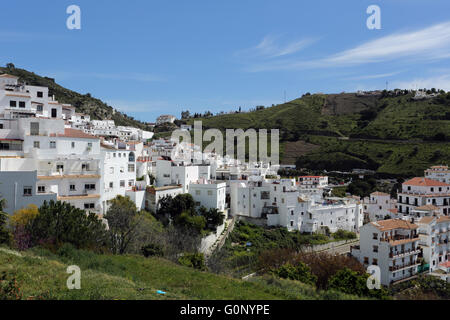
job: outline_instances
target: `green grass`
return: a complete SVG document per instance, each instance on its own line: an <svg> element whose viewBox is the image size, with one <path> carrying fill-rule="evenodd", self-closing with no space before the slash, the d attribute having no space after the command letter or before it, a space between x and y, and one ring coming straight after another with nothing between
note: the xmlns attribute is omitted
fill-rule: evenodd
<svg viewBox="0 0 450 320"><path fill-rule="evenodd" d="M121 256L101 255L86 251L76 250L66 247L57 254L41 249L36 249L21 253L20 256L0 248L0 271L14 272L24 298L35 297L46 299L162 299L257 299L357 299L358 297L331 291L321 292L310 286L295 281L276 279L272 277L257 277L249 281L245 281L211 273L198 271L193 269L181 266L160 258L146 258L139 256L127 255ZM67 290L66 282L69 275L66 271L68 265L78 265L82 270L80 290ZM167 295L157 295L156 290L164 290Z"/></svg>

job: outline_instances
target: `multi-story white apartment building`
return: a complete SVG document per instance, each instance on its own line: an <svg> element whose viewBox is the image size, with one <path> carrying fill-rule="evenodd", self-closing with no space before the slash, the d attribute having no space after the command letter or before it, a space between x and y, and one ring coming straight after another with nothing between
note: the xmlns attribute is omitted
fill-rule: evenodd
<svg viewBox="0 0 450 320"><path fill-rule="evenodd" d="M425 171L425 176L426 178L450 184L450 171L448 167L448 166L441 165L439 166L433 166Z"/></svg>
<svg viewBox="0 0 450 320"><path fill-rule="evenodd" d="M381 273L381 284L388 285L417 275L419 265L418 258L421 251L419 247L419 241L418 226L411 222L399 219L391 219L372 222L361 227L360 232L360 245L351 248L351 254L361 262L366 267L373 265L379 266Z"/></svg>
<svg viewBox="0 0 450 320"><path fill-rule="evenodd" d="M202 206L208 209L216 208L221 211L224 211L226 208L226 182L205 180L201 180L190 184L189 192L192 196L197 206Z"/></svg>
<svg viewBox="0 0 450 320"><path fill-rule="evenodd" d="M426 216L417 221L420 240L419 244L423 251L423 257L426 263L429 264L429 271L432 272L436 270L441 264L450 261L450 217L441 215L435 215L431 216Z"/></svg>
<svg viewBox="0 0 450 320"><path fill-rule="evenodd" d="M414 208L426 205L433 205L438 207L440 213L446 215L450 214L450 184L439 181L421 177L416 177L403 183L401 192L398 193L398 212L409 216Z"/></svg>
<svg viewBox="0 0 450 320"><path fill-rule="evenodd" d="M354 199L350 198L325 198L327 199L306 196L299 191L296 184L295 179L267 179L254 177L247 181L236 181L231 184L231 214L258 218L267 219L267 224L273 226L284 226L291 230L297 230L310 233L317 232L327 227L332 233L340 229L351 231L358 231L363 222L362 204Z"/></svg>
<svg viewBox="0 0 450 320"><path fill-rule="evenodd" d="M108 143L104 141L101 143L102 173L103 171L101 182L103 191L102 202L103 213L106 213L108 206L108 201L113 199L119 195L125 196L127 191L133 190L136 182L136 155L134 145L129 145L125 143L115 142L117 143Z"/></svg>
<svg viewBox="0 0 450 320"><path fill-rule="evenodd" d="M396 207L396 200L391 198L389 194L378 191L371 193L369 197L364 198L363 202L364 210L364 214L368 217L369 221L376 221L385 219L386 216L389 216L391 218L395 218L393 217Z"/></svg>
<svg viewBox="0 0 450 320"><path fill-rule="evenodd" d="M156 161L156 186L159 187L174 185L181 185L184 193L189 193L189 185L193 182L198 181L200 177L199 170L200 166L189 164L182 162L170 160L160 159Z"/></svg>

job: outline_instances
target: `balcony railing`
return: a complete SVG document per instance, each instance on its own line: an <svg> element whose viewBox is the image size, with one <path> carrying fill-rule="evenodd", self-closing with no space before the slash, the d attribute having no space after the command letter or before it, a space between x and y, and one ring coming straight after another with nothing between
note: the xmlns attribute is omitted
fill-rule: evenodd
<svg viewBox="0 0 450 320"><path fill-rule="evenodd" d="M420 265L420 263L416 262L410 262L410 263L402 265L394 266L389 266L389 271L393 272L394 271L402 270L403 269L412 267Z"/></svg>
<svg viewBox="0 0 450 320"><path fill-rule="evenodd" d="M416 248L414 249L405 250L401 251L393 252L389 253L389 257L392 258L404 256L413 254L417 254L420 253L421 250L418 248Z"/></svg>

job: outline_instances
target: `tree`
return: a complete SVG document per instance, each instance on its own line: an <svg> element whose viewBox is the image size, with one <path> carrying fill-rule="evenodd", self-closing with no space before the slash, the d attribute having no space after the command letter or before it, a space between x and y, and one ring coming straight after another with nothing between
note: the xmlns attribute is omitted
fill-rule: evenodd
<svg viewBox="0 0 450 320"><path fill-rule="evenodd" d="M286 263L273 273L282 278L300 281L306 284L315 285L316 281L317 281L317 277L311 273L311 269L307 265L302 262L299 262L295 265L288 263Z"/></svg>
<svg viewBox="0 0 450 320"><path fill-rule="evenodd" d="M10 70L15 69L15 65L12 63L7 63L6 66L6 68Z"/></svg>
<svg viewBox="0 0 450 320"><path fill-rule="evenodd" d="M329 283L328 285L329 289L333 289L349 294L353 294L359 296L364 296L376 298L380 299L384 299L388 298L388 293L385 288L375 289L369 289L367 285L367 280L370 276L366 273L362 274L357 272L358 271L353 271L348 268L345 268L340 270L333 276L329 279Z"/></svg>
<svg viewBox="0 0 450 320"><path fill-rule="evenodd" d="M139 222L137 209L133 201L128 197L119 195L110 201L111 205L104 218L107 219L108 223L111 241L111 249L114 254L124 254L127 248L134 237Z"/></svg>
<svg viewBox="0 0 450 320"><path fill-rule="evenodd" d="M39 210L37 206L31 203L28 207L18 210L11 216L10 221L13 231L14 246L20 250L26 250L32 246L31 238L31 234L27 227L31 224L31 222L39 215Z"/></svg>
<svg viewBox="0 0 450 320"><path fill-rule="evenodd" d="M216 208L210 208L209 210L202 206L199 210L199 215L205 217L206 221L206 226L210 229L216 231L217 227L223 224L224 220L225 217L223 213Z"/></svg>
<svg viewBox="0 0 450 320"><path fill-rule="evenodd" d="M69 243L78 248L99 249L105 245L107 238L106 228L103 222L92 212L88 214L84 211L73 206L68 203L56 202L52 200L43 204L39 209L39 214L31 222L27 227L31 236L32 245L45 244L52 244L60 247L64 243Z"/></svg>

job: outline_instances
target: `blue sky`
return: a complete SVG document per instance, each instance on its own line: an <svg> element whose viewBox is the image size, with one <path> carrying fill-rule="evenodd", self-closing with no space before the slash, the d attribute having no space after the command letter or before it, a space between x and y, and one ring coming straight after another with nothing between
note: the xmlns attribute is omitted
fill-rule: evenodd
<svg viewBox="0 0 450 320"><path fill-rule="evenodd" d="M388 80L390 88L436 87L450 90L450 2L446 0L379 0L314 1L284 0L271 1L257 0L193 0L189 1L107 0L22 0L3 3L0 13L0 65L12 62L18 67L56 78L57 82L68 88L100 98L116 108L144 121L154 121L159 114L171 113L178 117L182 109L194 112L235 110L240 106L245 109L259 105L268 106L284 102L284 91L288 100L296 98L307 92L333 93L363 89L384 89ZM73 3L81 8L81 30L67 30L66 25L66 8ZM377 4L381 9L381 30L369 30L366 26L367 6Z"/></svg>

